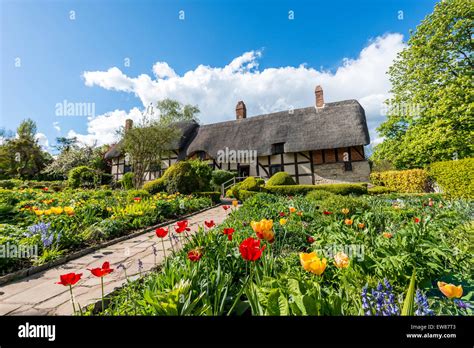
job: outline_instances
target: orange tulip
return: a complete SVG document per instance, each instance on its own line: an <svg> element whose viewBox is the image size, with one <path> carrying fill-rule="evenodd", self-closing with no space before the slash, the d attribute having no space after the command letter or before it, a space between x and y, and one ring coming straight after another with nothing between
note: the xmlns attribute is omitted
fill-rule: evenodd
<svg viewBox="0 0 474 348"><path fill-rule="evenodd" d="M393 235L389 232L384 232L383 235L383 237L388 238L388 239L393 237Z"/></svg>
<svg viewBox="0 0 474 348"><path fill-rule="evenodd" d="M358 227L361 229L365 228L365 224L364 223L360 223L359 222Z"/></svg>
<svg viewBox="0 0 474 348"><path fill-rule="evenodd" d="M290 213L294 213L296 210L297 209L293 207L289 207L289 209Z"/></svg>
<svg viewBox="0 0 474 348"><path fill-rule="evenodd" d="M351 219L345 219L344 222L346 225L352 225L353 224L353 220Z"/></svg>
<svg viewBox="0 0 474 348"><path fill-rule="evenodd" d="M451 299L452 298L461 298L463 293L463 289L461 285L456 286L452 284L448 284L444 282L438 282L437 284L441 292L447 297Z"/></svg>

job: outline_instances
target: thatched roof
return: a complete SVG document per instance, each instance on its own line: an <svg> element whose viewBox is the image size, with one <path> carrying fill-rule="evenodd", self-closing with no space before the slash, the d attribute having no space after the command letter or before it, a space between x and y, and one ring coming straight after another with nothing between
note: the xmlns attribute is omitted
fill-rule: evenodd
<svg viewBox="0 0 474 348"><path fill-rule="evenodd" d="M234 150L257 150L258 156L272 155L272 144L284 143L284 152L296 152L323 149L328 149L369 144L370 142L364 110L356 100L348 100L339 102L328 103L322 108L309 107L293 110L292 114L287 111L279 112L242 119L200 126L196 136L187 149L187 154L190 155L197 151L206 151L211 157L216 158L219 150L223 150L227 147Z"/></svg>
<svg viewBox="0 0 474 348"><path fill-rule="evenodd" d="M184 149L189 142L193 139L196 134L196 131L199 126L195 121L189 121L185 122L180 122L173 124L180 132L181 136L174 142L169 145L168 150L173 150ZM107 151L105 155L104 154L105 159L110 159L121 156L121 148L122 142L120 141L119 143L115 144Z"/></svg>
<svg viewBox="0 0 474 348"><path fill-rule="evenodd" d="M232 150L256 150L259 156L272 155L272 144L284 143L284 152L297 152L322 149L328 149L370 144L370 140L364 110L356 100L347 100L338 102L327 103L321 108L310 107L292 110L294 112L285 111L262 115L236 120L200 126L194 122L187 122L176 124L183 134L176 143L171 145L169 149L179 149L182 155L191 155L198 151L203 151L216 158L219 150L223 150L227 147ZM105 158L110 159L120 155L120 143L115 145L106 153Z"/></svg>

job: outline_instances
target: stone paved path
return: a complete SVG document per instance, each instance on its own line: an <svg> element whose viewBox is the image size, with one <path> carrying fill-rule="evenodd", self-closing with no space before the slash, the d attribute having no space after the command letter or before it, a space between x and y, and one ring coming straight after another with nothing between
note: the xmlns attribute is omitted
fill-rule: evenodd
<svg viewBox="0 0 474 348"><path fill-rule="evenodd" d="M104 278L104 286L106 295L126 282L124 270L115 268L120 264L124 264L127 269L127 275L129 279L139 278L138 259L144 264L140 274L144 274L155 267L155 258L152 247L154 244L158 252L156 258L156 265L165 259L161 241L152 231L130 239L122 241L61 265L5 285L0 286L0 315L72 315L72 306L70 300L69 288L55 283L59 281L59 275L71 272L83 273L82 278L73 288L76 305L85 306L100 300L101 296L100 278L93 277L87 269L101 266L103 262L109 261L114 272ZM199 226L203 226L205 221L213 220L217 224L221 224L232 209L225 211L221 205L188 218L191 233L196 232ZM170 241L165 237L166 255L170 255L172 251ZM169 225L171 231L173 225Z"/></svg>

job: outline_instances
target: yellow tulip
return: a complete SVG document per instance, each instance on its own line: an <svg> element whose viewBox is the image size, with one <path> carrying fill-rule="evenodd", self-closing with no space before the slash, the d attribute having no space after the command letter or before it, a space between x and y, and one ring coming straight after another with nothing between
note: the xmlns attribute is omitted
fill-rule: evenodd
<svg viewBox="0 0 474 348"><path fill-rule="evenodd" d="M452 298L461 298L463 293L463 289L461 285L456 286L452 284L448 284L444 282L438 282L437 284L441 292L447 297L451 299Z"/></svg>
<svg viewBox="0 0 474 348"><path fill-rule="evenodd" d="M52 214L52 210L50 209L46 209L48 210L44 210L44 214L47 215L51 215Z"/></svg>
<svg viewBox="0 0 474 348"><path fill-rule="evenodd" d="M238 201L237 200L233 200L232 203L233 206L236 207L238 206Z"/></svg>
<svg viewBox="0 0 474 348"><path fill-rule="evenodd" d="M52 207L51 210L54 214L59 215L62 213L63 213L63 208L59 207Z"/></svg>
<svg viewBox="0 0 474 348"><path fill-rule="evenodd" d="M64 207L64 210L67 214L68 215L70 216L74 214L74 209L75 208L71 207L67 206L69 207Z"/></svg>
<svg viewBox="0 0 474 348"><path fill-rule="evenodd" d="M341 210L344 215L347 215L349 213L349 209L348 208L344 208Z"/></svg>
<svg viewBox="0 0 474 348"><path fill-rule="evenodd" d="M326 257L321 260L317 255L315 251L310 253L300 253L300 261L302 266L305 270L315 274L317 275L321 275L324 271L326 267L327 263Z"/></svg>
<svg viewBox="0 0 474 348"><path fill-rule="evenodd" d="M256 233L258 238L260 239L264 239L269 242L272 243L274 240L273 224L273 220L262 219L261 221L257 222L253 221L251 222L251 226Z"/></svg>
<svg viewBox="0 0 474 348"><path fill-rule="evenodd" d="M287 219L282 218L279 220L280 224L281 225L285 225L287 223Z"/></svg>
<svg viewBox="0 0 474 348"><path fill-rule="evenodd" d="M35 214L38 216L40 216L44 214L44 211L42 210L34 210Z"/></svg>
<svg viewBox="0 0 474 348"><path fill-rule="evenodd" d="M350 260L348 256L348 255L343 252L338 252L334 257L334 259L336 267L341 268L346 268L349 266L349 262Z"/></svg>
<svg viewBox="0 0 474 348"><path fill-rule="evenodd" d="M297 209L293 207L289 207L289 209L290 213L294 213L296 210Z"/></svg>

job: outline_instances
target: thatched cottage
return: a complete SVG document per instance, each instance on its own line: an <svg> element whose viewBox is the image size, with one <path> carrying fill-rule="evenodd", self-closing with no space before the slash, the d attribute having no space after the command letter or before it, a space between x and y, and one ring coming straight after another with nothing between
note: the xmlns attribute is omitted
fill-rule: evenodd
<svg viewBox="0 0 474 348"><path fill-rule="evenodd" d="M267 179L276 172L284 171L292 175L298 184L312 184L335 181L359 182L368 180L370 169L364 153L364 146L370 143L364 108L355 100L348 100L324 104L323 89L318 85L315 90L315 106L266 114L247 118L244 101L239 101L236 107L236 120L204 125L200 125L195 122L178 123L182 136L172 147L167 158L163 158L161 168L151 168L145 179L150 180L160 176L165 169L177 161L188 158L199 158L206 161L215 168L236 171L242 176L259 176ZM119 146L115 145L104 156L112 162L112 173L116 179L120 179L123 174L132 169L127 165L125 156L119 152ZM132 127L131 120L127 120L126 127Z"/></svg>

